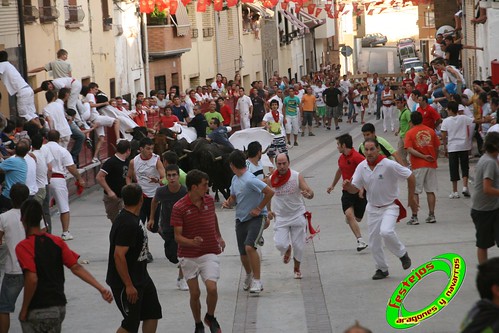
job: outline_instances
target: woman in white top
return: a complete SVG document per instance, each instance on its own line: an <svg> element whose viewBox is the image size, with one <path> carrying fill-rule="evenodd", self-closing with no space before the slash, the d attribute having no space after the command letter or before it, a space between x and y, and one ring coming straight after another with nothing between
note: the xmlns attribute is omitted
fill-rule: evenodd
<svg viewBox="0 0 499 333"><path fill-rule="evenodd" d="M394 132L395 126L394 128L393 110L394 92L391 90L389 81L385 81L384 85L385 89L382 91L381 96L382 105L381 109L383 116L383 126L384 132L387 132L387 124L389 120L391 127L391 131Z"/></svg>

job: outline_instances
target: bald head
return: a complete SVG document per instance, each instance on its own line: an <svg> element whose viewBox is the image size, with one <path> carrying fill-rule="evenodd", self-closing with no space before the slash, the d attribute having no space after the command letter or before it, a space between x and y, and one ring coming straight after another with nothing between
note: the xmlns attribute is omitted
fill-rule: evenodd
<svg viewBox="0 0 499 333"><path fill-rule="evenodd" d="M284 153L281 153L277 155L276 159L276 163L277 169L280 174L286 174L289 169L290 162L289 157L288 155Z"/></svg>

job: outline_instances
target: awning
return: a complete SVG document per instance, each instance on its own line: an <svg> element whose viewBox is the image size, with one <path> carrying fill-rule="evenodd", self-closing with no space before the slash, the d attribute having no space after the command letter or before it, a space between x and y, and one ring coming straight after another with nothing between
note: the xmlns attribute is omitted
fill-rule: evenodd
<svg viewBox="0 0 499 333"><path fill-rule="evenodd" d="M176 13L173 18L170 16L173 23L176 27L177 32L177 36L186 36L190 33L190 29L191 25L186 8L181 1L178 2L178 7Z"/></svg>
<svg viewBox="0 0 499 333"><path fill-rule="evenodd" d="M326 23L326 19L319 19L314 16L309 14L304 11L300 11L300 15L302 19L304 19L303 23L310 29L313 29L322 25Z"/></svg>
<svg viewBox="0 0 499 333"><path fill-rule="evenodd" d="M269 14L271 13L268 13L272 11L268 11L264 8L256 4L252 3L243 3L243 6L246 6L250 8L250 10L251 10L260 14L260 17L265 18L270 18L274 16Z"/></svg>
<svg viewBox="0 0 499 333"><path fill-rule="evenodd" d="M301 33L310 33L308 26L307 26L301 21L292 14L285 10L279 10L283 16L287 18L290 23L297 28L300 32Z"/></svg>

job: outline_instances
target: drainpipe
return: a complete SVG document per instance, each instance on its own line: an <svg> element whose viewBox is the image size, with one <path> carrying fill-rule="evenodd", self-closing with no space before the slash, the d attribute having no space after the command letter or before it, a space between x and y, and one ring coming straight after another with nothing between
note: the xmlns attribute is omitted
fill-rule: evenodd
<svg viewBox="0 0 499 333"><path fill-rule="evenodd" d="M461 19L462 21L462 29L461 31L463 39L463 44L467 45L467 40L466 35L467 29L466 12L465 7L466 9L466 0L463 0L462 3L463 14ZM462 59L463 70L463 74L465 78L466 83L468 87L471 87L471 81L468 74L469 74L468 61L464 61L468 59ZM466 55L468 55L469 51L466 51ZM475 52L477 51L472 51Z"/></svg>
<svg viewBox="0 0 499 333"><path fill-rule="evenodd" d="M27 63L25 34L24 13L24 9L23 0L17 0L18 16L19 29L20 37L20 43L18 47L20 51L19 68L21 74L27 82Z"/></svg>
<svg viewBox="0 0 499 333"><path fill-rule="evenodd" d="M221 73L221 51L219 33L220 13L216 12L215 11L214 16L215 34L216 44L217 64L217 73Z"/></svg>
<svg viewBox="0 0 499 333"><path fill-rule="evenodd" d="M148 95L150 86L150 80L149 76L150 72L149 62L148 41L147 21L147 17L145 13L142 13L141 27L141 31L143 44L142 52L144 64L145 80L145 94Z"/></svg>

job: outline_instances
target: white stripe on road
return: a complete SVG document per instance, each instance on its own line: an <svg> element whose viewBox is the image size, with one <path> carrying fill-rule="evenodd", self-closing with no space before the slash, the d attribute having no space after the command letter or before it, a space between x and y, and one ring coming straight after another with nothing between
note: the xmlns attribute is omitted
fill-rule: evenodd
<svg viewBox="0 0 499 333"><path fill-rule="evenodd" d="M394 64L394 52L391 51L393 50L389 50L389 52L387 52L388 68L388 73L395 73Z"/></svg>

